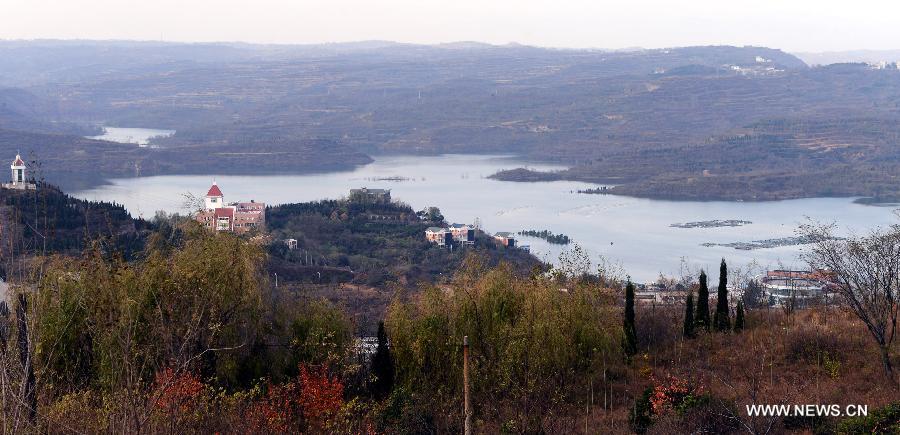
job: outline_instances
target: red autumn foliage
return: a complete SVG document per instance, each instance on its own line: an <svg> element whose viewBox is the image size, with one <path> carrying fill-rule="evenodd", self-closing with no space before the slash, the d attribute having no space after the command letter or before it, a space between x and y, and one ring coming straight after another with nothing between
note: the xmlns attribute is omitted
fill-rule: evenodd
<svg viewBox="0 0 900 435"><path fill-rule="evenodd" d="M343 404L343 393L344 387L341 381L336 377L329 377L325 367L313 372L305 366L301 365L299 374L300 392L298 403L305 418L312 422L322 422L335 415Z"/></svg>
<svg viewBox="0 0 900 435"><path fill-rule="evenodd" d="M680 405L688 396L693 395L701 394L701 388L690 385L687 380L681 379L670 374L666 376L665 380L661 382L654 381L655 386L650 400L654 414L659 415Z"/></svg>
<svg viewBox="0 0 900 435"><path fill-rule="evenodd" d="M160 410L169 415L178 414L183 414L191 411L196 404L195 401L202 391L204 387L203 383L194 374L186 372L178 373L171 368L168 368L156 374L154 382L153 393L155 397L155 407Z"/></svg>
<svg viewBox="0 0 900 435"><path fill-rule="evenodd" d="M273 432L280 433L293 432L300 428L321 428L343 407L343 383L336 377L330 377L325 368L311 369L304 365L299 366L300 372L297 379L286 384L277 385L269 384L266 396L255 401L249 406L245 414L244 421L250 433Z"/></svg>
<svg viewBox="0 0 900 435"><path fill-rule="evenodd" d="M279 385L268 384L266 396L252 402L249 406L245 414L244 422L247 426L248 432L253 433L269 432L286 433L295 425L298 413L296 407L297 387L296 383L292 382L287 384Z"/></svg>

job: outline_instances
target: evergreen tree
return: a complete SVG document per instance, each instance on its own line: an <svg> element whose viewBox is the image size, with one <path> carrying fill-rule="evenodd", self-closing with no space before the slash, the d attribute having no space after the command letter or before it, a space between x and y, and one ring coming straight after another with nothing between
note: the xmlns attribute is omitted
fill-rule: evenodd
<svg viewBox="0 0 900 435"><path fill-rule="evenodd" d="M736 314L734 326L734 332L739 333L744 329L745 318L744 314L744 310L742 301L738 301L736 309Z"/></svg>
<svg viewBox="0 0 900 435"><path fill-rule="evenodd" d="M698 292L697 309L695 317L694 315L695 324L697 327L709 331L710 327L709 302L709 293L707 283L707 275L702 269L699 277L700 285Z"/></svg>
<svg viewBox="0 0 900 435"><path fill-rule="evenodd" d="M693 292L690 292L687 297L686 306L683 329L683 333L685 338L694 338L694 309Z"/></svg>
<svg viewBox="0 0 900 435"><path fill-rule="evenodd" d="M728 332L731 328L729 313L727 282L727 267L724 257L721 262L717 298L717 305L714 317L714 322L716 330L720 332Z"/></svg>
<svg viewBox="0 0 900 435"><path fill-rule="evenodd" d="M630 357L637 353L637 344L635 322L634 299L634 291L635 291L633 283L629 280L626 286L625 303L625 310L623 326L624 337L623 340L623 349L626 356Z"/></svg>
<svg viewBox="0 0 900 435"><path fill-rule="evenodd" d="M379 322L377 337L377 346L376 351L371 360L371 371L375 378L371 386L371 390L374 397L381 399L387 397L391 392L393 387L395 371L393 359L390 352L384 322Z"/></svg>

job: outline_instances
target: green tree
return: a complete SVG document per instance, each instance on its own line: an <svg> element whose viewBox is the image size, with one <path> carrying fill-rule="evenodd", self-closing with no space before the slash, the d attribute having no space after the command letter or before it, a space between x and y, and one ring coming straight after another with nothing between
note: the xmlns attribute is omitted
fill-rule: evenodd
<svg viewBox="0 0 900 435"><path fill-rule="evenodd" d="M637 343L635 322L634 299L634 293L635 289L633 283L629 280L626 286L625 299L625 308L623 324L623 350L626 356L632 356L637 353Z"/></svg>
<svg viewBox="0 0 900 435"><path fill-rule="evenodd" d="M377 346L376 351L371 360L371 371L375 378L371 386L371 390L374 397L382 399L388 396L392 392L394 381L394 363L390 350L387 335L385 329L384 322L379 322L377 337Z"/></svg>
<svg viewBox="0 0 900 435"><path fill-rule="evenodd" d="M690 292L687 297L683 329L683 333L685 338L692 338L695 336L694 331L694 309L693 292Z"/></svg>
<svg viewBox="0 0 900 435"><path fill-rule="evenodd" d="M721 262L717 298L717 304L714 319L715 329L720 332L728 332L731 328L729 313L727 281L727 267L724 257Z"/></svg>
<svg viewBox="0 0 900 435"><path fill-rule="evenodd" d="M734 326L734 332L739 333L744 329L745 317L743 305L743 301L738 301L736 309L736 314Z"/></svg>
<svg viewBox="0 0 900 435"><path fill-rule="evenodd" d="M697 327L709 331L710 327L709 302L709 292L707 284L707 275L702 269L699 278L699 285L697 307L696 315L694 317L695 323Z"/></svg>
<svg viewBox="0 0 900 435"><path fill-rule="evenodd" d="M99 247L89 250L80 259L58 258L51 262L41 282L36 313L38 331L42 339L37 348L43 364L49 368L46 374L57 385L98 385L108 390L119 389L138 392L142 380L167 367L183 370L195 370L204 376L215 377L228 386L234 384L241 361L250 355L249 348L261 327L261 288L265 282L262 266L264 257L260 248L232 235L214 234L198 227L176 245L171 245L154 233L140 261L127 263L118 257L106 255Z"/></svg>

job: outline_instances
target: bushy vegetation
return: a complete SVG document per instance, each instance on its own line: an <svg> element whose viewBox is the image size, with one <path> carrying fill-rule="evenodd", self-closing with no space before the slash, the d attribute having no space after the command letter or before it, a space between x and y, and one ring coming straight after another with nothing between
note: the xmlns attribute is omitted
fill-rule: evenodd
<svg viewBox="0 0 900 435"><path fill-rule="evenodd" d="M164 233L155 233L138 259L129 263L94 246L78 258L50 257L39 266L43 271L32 288L21 288L26 309L14 316L27 322L14 324L8 311L2 319L5 331L15 331L16 348L5 334L2 351L2 378L11 385L29 385L16 375L27 365L35 374L37 418L28 420L20 405L4 400L4 419L7 431L31 427L55 430L73 424L91 431L133 432L138 430L165 431L163 423L182 427L229 428L227 417L239 415L277 395L319 381L344 384L343 370L351 365L352 327L345 312L318 301L295 301L272 292L263 269L265 254L261 248L231 235L212 234L191 223L173 240ZM285 422L298 425L300 413ZM306 411L313 405L296 405Z"/></svg>
<svg viewBox="0 0 900 435"><path fill-rule="evenodd" d="M741 333L713 333L684 318L685 306L647 306L635 302L631 285L585 273L522 273L513 267L469 254L450 281L396 291L372 354L361 353L353 337L354 326L344 308L278 291L265 273L265 249L235 235L209 233L189 221L153 233L142 252L129 262L94 245L77 258L49 257L36 264L35 278L14 288L13 308L0 310L0 378L3 383L2 424L7 432L228 433L460 433L463 421L462 338L469 336L471 397L477 433L774 433L800 431L823 433L890 433L896 426L896 386L884 382L880 362L869 356L878 349L861 322L849 313L828 306L791 311L741 308ZM873 414L864 418L793 418L748 416L747 404L809 403L867 404Z"/></svg>
<svg viewBox="0 0 900 435"><path fill-rule="evenodd" d="M599 378L620 356L619 342L621 335L614 295L610 291L588 285L576 285L563 291L552 280L536 277L518 277L507 267L487 270L471 257L463 272L459 273L450 289L430 288L406 302L397 302L390 307L387 322L396 360L399 383L418 405L421 420L434 423L419 430L459 432L461 420L462 368L462 336L468 336L470 342L473 401L479 404L475 418L489 423L493 430L532 433L556 426L560 411L569 410L590 391L591 380Z"/></svg>

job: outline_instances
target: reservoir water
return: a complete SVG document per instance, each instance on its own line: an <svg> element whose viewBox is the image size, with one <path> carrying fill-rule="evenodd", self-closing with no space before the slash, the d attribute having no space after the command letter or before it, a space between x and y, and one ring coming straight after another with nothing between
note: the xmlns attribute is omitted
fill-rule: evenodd
<svg viewBox="0 0 900 435"><path fill-rule="evenodd" d="M448 222L473 223L478 217L485 232L547 230L567 235L587 250L596 263L601 258L619 265L638 282L655 280L659 274L678 277L684 264L693 270L703 267L716 277L720 258L726 258L733 267L742 267L754 261L762 268L792 267L801 268L805 265L798 257L802 246L785 246L765 249L743 250L720 246L705 247L700 244L742 242L794 236L799 225L811 221L836 224L840 232L863 232L874 227L900 223L892 208L854 204L851 198L820 198L765 202L679 202L604 195L578 194L577 190L597 186L567 181L530 183L503 182L485 178L499 170L524 166L544 170L557 168L549 165L527 164L509 157L474 155L446 155L437 157L405 156L376 156L374 163L346 172L300 175L238 176L223 174L200 176L160 176L109 180L110 184L74 193L77 197L122 203L133 215L151 219L157 210L185 213L182 194L204 195L213 180L217 181L227 201L261 201L272 205L346 196L351 187L391 188L393 199L408 203L416 210L429 206L439 206ZM553 262L567 246L551 245L539 239L521 237L519 243L530 245L537 257ZM670 224L723 219L745 220L753 223L735 227L697 228L672 228Z"/></svg>

